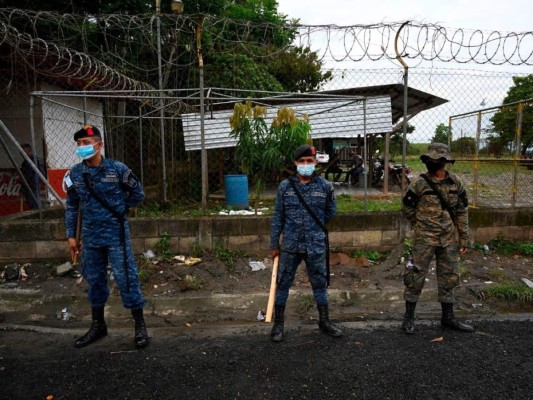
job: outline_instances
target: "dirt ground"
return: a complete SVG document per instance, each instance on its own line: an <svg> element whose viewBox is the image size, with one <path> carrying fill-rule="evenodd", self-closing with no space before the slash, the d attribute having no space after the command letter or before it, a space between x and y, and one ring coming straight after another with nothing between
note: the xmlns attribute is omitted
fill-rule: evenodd
<svg viewBox="0 0 533 400"><path fill-rule="evenodd" d="M268 293L271 284L272 262L271 258L259 259L225 250L217 252L206 252L196 256L201 260L198 264L189 266L175 259L175 254L164 257L155 256L149 259L143 256L137 257L143 291L146 297L178 297L184 295L199 296L216 293L225 294ZM365 257L353 258L341 253L331 253L331 282L330 289L353 291L363 288L402 288L404 265L402 261L403 245L394 250L382 255L382 259L375 261L369 260ZM461 284L458 294L460 300L470 304L475 303L476 299L472 288L481 288L492 283L511 282L519 282L521 278L533 279L533 257L515 255L505 256L490 252L486 254L480 250L470 250L467 254L462 256L460 264L462 273ZM35 263L24 266L27 276L25 280L18 279L1 283L0 287L17 287L23 289L40 289L46 292L79 295L86 291L86 283L77 284L77 279L69 275L59 277L55 275L56 264ZM297 273L293 288L307 288L311 291L305 268L302 264ZM435 266L433 261L426 288L435 285ZM262 262L264 269L253 271L249 261ZM115 287L112 294L118 297L118 291Z"/></svg>

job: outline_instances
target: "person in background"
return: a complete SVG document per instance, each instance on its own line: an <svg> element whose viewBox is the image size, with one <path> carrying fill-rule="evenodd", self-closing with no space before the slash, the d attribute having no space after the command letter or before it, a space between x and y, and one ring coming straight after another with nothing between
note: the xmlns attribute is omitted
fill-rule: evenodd
<svg viewBox="0 0 533 400"><path fill-rule="evenodd" d="M297 174L282 181L278 188L274 212L272 220L270 246L272 258L280 256L274 311L274 323L271 333L271 340L278 343L284 339L284 314L290 288L294 280L296 271L302 260L306 262L307 272L319 313L319 328L328 335L336 337L342 336L342 331L329 320L328 303L328 275L326 257L328 249L326 243L326 232L315 220L301 202L296 192L297 189L323 227L334 217L336 210L336 201L332 184L320 176L315 172L316 160L316 149L309 145L302 145L294 151L294 164L297 169ZM283 234L281 246L279 242Z"/></svg>
<svg viewBox="0 0 533 400"><path fill-rule="evenodd" d="M81 235L83 247L82 273L89 286L88 298L92 308L92 324L88 332L75 341L75 347L84 347L107 335L107 327L104 317L104 307L108 299L107 265L110 264L125 308L130 309L135 322L135 333L134 340L136 348L143 348L148 345L149 339L143 315L144 300L138 276L138 272L131 246L129 225L127 219L128 210L144 200L144 193L140 182L130 169L121 162L103 158L102 151L104 145L99 128L88 125L74 133L74 139L77 144L76 153L83 161L74 165L63 181L67 190L66 213L66 228L69 246L72 258L80 251L80 245L76 237L78 212L81 212Z"/></svg>
<svg viewBox="0 0 533 400"><path fill-rule="evenodd" d="M349 155L351 155L352 163L351 167L349 171L346 175L345 181L341 184L347 187L350 183L353 184L358 183L358 175L364 172L364 162L363 158L354 151Z"/></svg>
<svg viewBox="0 0 533 400"><path fill-rule="evenodd" d="M340 178L343 171L342 170L339 165L340 160L339 157L340 157L339 153L334 153L328 167L326 168L325 173L325 179L329 181L329 174L331 173L333 176L333 182L337 182Z"/></svg>
<svg viewBox="0 0 533 400"><path fill-rule="evenodd" d="M407 265L404 275L406 311L402 325L403 332L407 334L415 334L414 316L415 308L425 282L431 260L436 256L436 270L438 285L438 297L442 307L441 327L466 332L473 332L474 328L455 319L453 311L453 305L455 301L455 290L459 283L460 276L459 265L460 253L467 253L468 240L468 200L465 186L459 178L445 169L447 162L452 164L456 161L450 156L448 145L433 142L428 148L428 152L419 158L426 164L427 174L422 174L411 182L403 198L403 210L413 229L415 234L412 252L412 263Z"/></svg>
<svg viewBox="0 0 533 400"><path fill-rule="evenodd" d="M38 209L40 205L40 179L34 168L35 165L46 179L46 169L41 159L34 154L31 145L27 143L20 145L32 162L32 164L25 159L22 163L20 169L23 177L32 190L29 190L27 186L23 184L21 185L24 198L27 204L30 209Z"/></svg>

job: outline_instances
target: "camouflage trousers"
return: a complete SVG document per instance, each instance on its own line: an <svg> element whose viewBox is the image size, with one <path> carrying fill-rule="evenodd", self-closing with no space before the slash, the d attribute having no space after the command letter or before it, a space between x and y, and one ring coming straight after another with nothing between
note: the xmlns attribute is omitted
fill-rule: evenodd
<svg viewBox="0 0 533 400"><path fill-rule="evenodd" d="M109 263L112 268L114 279L119 289L124 307L128 309L132 309L143 308L145 304L138 276L138 270L132 250L130 241L126 239L126 261L124 258L124 247L119 243L114 243L109 246L96 248L84 248L82 255L82 273L89 286L88 297L92 307L98 308L104 306L108 299L110 293L108 285L107 267Z"/></svg>
<svg viewBox="0 0 533 400"><path fill-rule="evenodd" d="M405 286L404 295L404 299L409 302L417 302L422 290L424 286L430 263L434 256L436 257L436 271L438 287L438 298L439 302L454 303L455 297L455 288L458 287L460 274L459 269L459 253L458 245L452 244L445 247L429 245L425 243L415 243L412 253L416 269L405 270L404 275L404 282Z"/></svg>
<svg viewBox="0 0 533 400"><path fill-rule="evenodd" d="M318 305L328 305L327 279L326 262L326 252L315 255L311 255L295 253L290 253L282 251L280 255L279 268L277 278L277 288L275 302L276 305L285 305L288 298L289 290L293 283L297 269L302 260L305 261L308 277L312 287L313 295Z"/></svg>

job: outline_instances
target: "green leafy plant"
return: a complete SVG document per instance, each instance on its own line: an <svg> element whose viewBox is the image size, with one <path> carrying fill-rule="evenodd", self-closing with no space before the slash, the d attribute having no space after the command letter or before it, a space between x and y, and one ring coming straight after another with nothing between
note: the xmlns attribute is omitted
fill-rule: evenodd
<svg viewBox="0 0 533 400"><path fill-rule="evenodd" d="M363 250L357 249L359 250L355 250L351 253L351 257L357 258L363 256L367 258L368 260L373 261L375 262L383 259L386 258L386 254L383 254L377 251L371 251Z"/></svg>
<svg viewBox="0 0 533 400"><path fill-rule="evenodd" d="M251 101L235 104L234 111L230 119L231 134L237 141L235 156L240 163L242 171L250 176L254 186L254 201L255 209L264 190L266 180L274 173L283 171L288 161L292 160L293 151L299 146L308 142L311 127L305 115L303 119L296 118L294 110L281 107L269 128L265 119L267 114L266 107L257 106L253 107Z"/></svg>
<svg viewBox="0 0 533 400"><path fill-rule="evenodd" d="M233 251L225 247L222 243L219 242L215 244L214 251L215 258L223 263L227 269L228 273L233 274L236 272L236 266L235 264L238 258L242 257L244 253L237 251Z"/></svg>
<svg viewBox="0 0 533 400"><path fill-rule="evenodd" d="M192 244L190 251L190 255L197 258L202 256L205 252L204 248L197 242L196 242Z"/></svg>
<svg viewBox="0 0 533 400"><path fill-rule="evenodd" d="M155 248L156 254L157 254L163 257L169 257L173 255L170 251L170 235L166 232L161 234L158 242L156 243Z"/></svg>

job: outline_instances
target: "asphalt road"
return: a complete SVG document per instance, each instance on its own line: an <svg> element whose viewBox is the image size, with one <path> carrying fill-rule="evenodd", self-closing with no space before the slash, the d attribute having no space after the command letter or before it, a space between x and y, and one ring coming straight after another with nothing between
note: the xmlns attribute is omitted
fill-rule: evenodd
<svg viewBox="0 0 533 400"><path fill-rule="evenodd" d="M345 323L345 336L339 339L327 337L312 325L289 325L286 340L278 345L268 341L268 326L257 324L243 328L218 327L184 333L175 329L154 331L152 344L143 351L132 351L132 338L128 330L115 333L84 349L75 349L72 344L76 335L70 331L53 333L10 330L0 330L0 390L2 399L45 399L49 394L59 399L381 399L533 399L533 318L526 316L524 320L502 321L475 321L477 332L470 334L442 331L434 321L418 325L418 333L410 337L399 332L396 321L371 327L372 323Z"/></svg>

